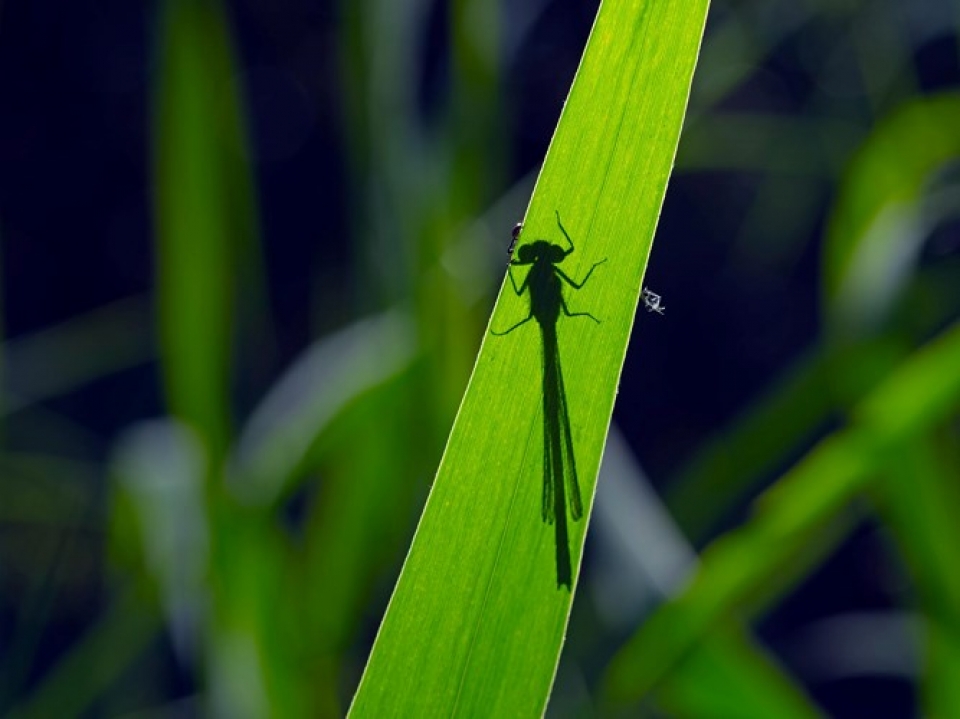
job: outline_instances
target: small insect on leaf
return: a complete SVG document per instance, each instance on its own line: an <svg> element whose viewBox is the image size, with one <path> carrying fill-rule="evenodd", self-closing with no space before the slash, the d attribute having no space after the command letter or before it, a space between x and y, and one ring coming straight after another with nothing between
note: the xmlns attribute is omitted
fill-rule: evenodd
<svg viewBox="0 0 960 719"><path fill-rule="evenodd" d="M512 240L507 250L508 255L512 257L514 251L519 238L523 228L523 224L518 222L513 228L511 234Z"/></svg>
<svg viewBox="0 0 960 719"><path fill-rule="evenodd" d="M661 303L661 297L647 288L642 289L642 298L648 312L656 312L661 315L663 315L666 308Z"/></svg>

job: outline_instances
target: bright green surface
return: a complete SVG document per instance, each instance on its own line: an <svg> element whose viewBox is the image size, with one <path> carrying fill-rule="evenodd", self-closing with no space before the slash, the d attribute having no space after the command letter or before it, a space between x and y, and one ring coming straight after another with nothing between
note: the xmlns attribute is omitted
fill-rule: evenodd
<svg viewBox="0 0 960 719"><path fill-rule="evenodd" d="M536 715L545 707L562 643L571 601L570 592L557 588L553 529L540 520L542 465L541 363L537 325L532 322L507 336L486 336L420 525L350 712L352 716L475 716ZM565 293L571 311L592 311L602 322L562 317L557 330L586 517L570 525L575 577L598 467L646 262L675 152L708 3L606 2L601 9L527 213L522 244L538 237L561 243L553 212L558 209L577 249L560 267L572 279L580 281L593 263L606 258L584 289ZM495 309L491 326L501 331L527 315L527 297L517 297L508 284Z"/></svg>

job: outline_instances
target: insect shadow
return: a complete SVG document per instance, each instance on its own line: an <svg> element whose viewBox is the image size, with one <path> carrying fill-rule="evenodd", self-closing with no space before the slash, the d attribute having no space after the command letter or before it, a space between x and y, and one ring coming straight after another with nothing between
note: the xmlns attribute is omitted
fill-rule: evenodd
<svg viewBox="0 0 960 719"><path fill-rule="evenodd" d="M567 396L565 391L557 335L557 323L561 313L568 317L586 317L599 324L599 320L588 312L570 312L563 295L562 282L580 290L603 260L595 263L578 284L557 266L576 249L556 210L557 225L569 244L569 250L541 239L520 246L508 266L508 275L517 297L528 292L530 311L527 317L501 332L490 330L496 336L506 335L532 320L536 321L541 331L543 402L543 482L541 515L544 522L555 525L557 586L571 589L572 575L567 518L567 502L573 520L578 521L583 514L570 422ZM530 266L529 271L521 284L517 286L512 270L514 266ZM514 228L512 250L523 228L519 225Z"/></svg>

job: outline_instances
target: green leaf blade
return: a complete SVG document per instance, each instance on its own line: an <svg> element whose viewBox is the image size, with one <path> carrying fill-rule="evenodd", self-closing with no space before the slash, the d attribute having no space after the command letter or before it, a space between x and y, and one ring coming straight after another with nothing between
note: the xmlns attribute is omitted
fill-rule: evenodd
<svg viewBox="0 0 960 719"><path fill-rule="evenodd" d="M540 330L534 320L505 336L487 334L419 526L351 710L351 716L524 715L542 713L552 684L570 610L571 592L558 585L555 528L541 520L544 473L544 409ZM706 0L690 3L604 2L532 198L520 246L538 239L564 242L554 215L559 212L576 248L559 268L578 284L596 262L607 259L579 291L566 286L564 296L571 312L590 312L603 321L598 325L584 317L559 317L557 335L584 515L578 521L567 515L574 587L597 474L652 239L675 154L707 9ZM530 313L528 297L516 295L508 279L490 326L500 333Z"/></svg>

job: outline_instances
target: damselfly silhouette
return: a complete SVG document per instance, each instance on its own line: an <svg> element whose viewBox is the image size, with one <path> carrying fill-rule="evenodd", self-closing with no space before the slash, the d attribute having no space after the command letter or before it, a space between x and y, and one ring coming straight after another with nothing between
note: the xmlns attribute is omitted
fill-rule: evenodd
<svg viewBox="0 0 960 719"><path fill-rule="evenodd" d="M572 576L567 519L567 502L573 520L578 522L583 513L567 400L561 366L557 334L557 322L561 312L568 317L586 317L600 324L597 318L586 312L570 312L562 293L562 281L578 290L587 282L595 268L607 260L595 263L579 284L556 266L575 250L574 245L556 211L557 225L569 244L569 250L541 239L520 246L508 266L508 276L517 296L529 292L530 311L527 317L502 332L490 331L495 335L504 336L533 319L540 325L542 344L543 418L543 481L541 513L543 521L555 525L557 586L571 588ZM513 266L530 266L527 276L519 287L515 282L512 271ZM522 229L519 224L512 232L515 245Z"/></svg>

